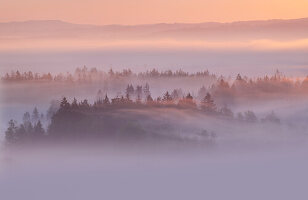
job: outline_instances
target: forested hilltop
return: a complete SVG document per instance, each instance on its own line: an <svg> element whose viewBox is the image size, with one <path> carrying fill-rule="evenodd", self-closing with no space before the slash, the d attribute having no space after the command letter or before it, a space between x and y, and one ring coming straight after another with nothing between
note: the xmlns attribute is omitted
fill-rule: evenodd
<svg viewBox="0 0 308 200"><path fill-rule="evenodd" d="M82 140L86 138L99 138L115 140L145 140L174 141L213 142L218 134L233 132L241 133L257 131L270 132L274 129L279 133L279 126L285 126L287 130L296 126L301 133L305 126L301 124L303 118L299 116L298 124L291 120L282 122L287 116L278 112L279 118L274 111L285 110L278 106L290 106L294 100L300 103L307 98L308 90L308 78L294 79L284 76L281 72L277 71L271 76L251 78L238 74L234 79L211 74L207 71L196 73L187 73L180 70L175 72L170 71L160 72L153 70L137 74L128 69L118 73L111 70L107 73L94 69L88 69L84 67L76 70L74 75L70 74L58 78L50 73L43 75L35 75L31 72L23 73L15 72L3 78L4 101L9 102L12 106L27 102L29 106L43 107L47 113L41 113L35 108L31 115L28 111L24 115L20 123L10 119L8 128L5 133L6 143L11 144L21 144L36 141L46 141L64 139ZM49 101L53 101L48 110Z"/></svg>
<svg viewBox="0 0 308 200"><path fill-rule="evenodd" d="M215 131L209 130L203 126L184 125L181 121L187 117L196 117L200 120L218 120L227 122L246 123L250 124L259 123L263 123L280 124L279 118L272 112L262 119L258 119L254 112L250 111L241 112L234 114L232 110L227 107L221 107L217 106L211 94L207 92L201 100L193 97L190 93L184 94L175 89L171 93L168 91L161 96L154 98L151 95L149 84L143 86L137 86L135 90L132 85L128 85L125 92L126 96L117 96L110 99L107 94L103 95L102 91L98 91L96 99L92 104L86 99L79 101L75 98L70 102L65 96L59 101L54 101L48 110L46 115L40 114L35 107L31 116L29 112L24 113L22 124L10 119L8 128L6 132L6 141L11 144L17 144L21 143L52 139L61 139L104 138L121 140L132 139L154 139L187 141L185 140L212 141L216 136Z"/></svg>

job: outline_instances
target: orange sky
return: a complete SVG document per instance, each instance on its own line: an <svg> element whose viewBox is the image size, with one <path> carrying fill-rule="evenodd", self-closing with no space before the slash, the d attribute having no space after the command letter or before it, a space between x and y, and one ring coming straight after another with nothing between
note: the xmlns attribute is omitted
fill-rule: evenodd
<svg viewBox="0 0 308 200"><path fill-rule="evenodd" d="M308 17L308 0L0 0L0 22L48 19L57 19L75 23L102 24L133 24L156 23L164 22L168 23L181 22L197 22L216 21L225 22L243 20L267 19L280 18L284 19Z"/></svg>

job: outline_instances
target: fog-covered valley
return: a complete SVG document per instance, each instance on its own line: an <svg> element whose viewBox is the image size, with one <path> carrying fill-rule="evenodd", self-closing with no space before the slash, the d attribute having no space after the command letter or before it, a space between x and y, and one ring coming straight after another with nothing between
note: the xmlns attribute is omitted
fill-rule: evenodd
<svg viewBox="0 0 308 200"><path fill-rule="evenodd" d="M213 74L206 70L198 72L148 70L147 73L93 69L83 67L69 73L39 73L20 70L3 74L1 81L1 121L0 186L5 189L1 195L11 199L18 199L24 196L33 199L53 199L57 198L78 199L103 197L117 199L129 196L138 199L155 199L164 197L182 199L194 197L198 199L205 196L214 199L224 199L231 196L241 199L279 198L286 199L305 196L304 186L307 163L307 79L302 77L289 77L278 71L258 77L252 77L239 74L235 77ZM251 195L252 188L258 188L259 194ZM150 194L152 186L157 192ZM294 181L301 184L294 187ZM52 187L54 191L46 196ZM13 192L18 189L18 193Z"/></svg>
<svg viewBox="0 0 308 200"><path fill-rule="evenodd" d="M236 79L212 74L206 70L202 72L190 73L182 71L166 71L150 70L145 73L135 73L129 70L117 71L110 70L105 72L94 68L90 69L85 67L76 69L73 73L61 74L36 74L32 77L30 72L9 73L2 78L1 90L2 96L1 100L2 112L2 139L6 128L6 123L11 119L15 119L18 123L22 123L24 113L28 112L33 115L32 110L36 107L42 116L43 127L47 130L52 116L47 119L51 104L59 106L64 96L70 105L75 97L80 106L85 98L94 109L101 109L100 113L107 109L112 115L127 116L126 120L134 120L143 132L158 132L160 126L165 128L162 132L186 135L185 137L199 138L203 130L214 133L215 140L222 141L234 140L234 142L242 142L254 143L258 141L265 144L273 139L282 142L283 138L288 138L284 142L296 140L305 136L306 129L307 109L306 103L307 99L307 79L299 78L289 78L278 71L272 74L261 77L250 77L238 75ZM202 113L204 99L208 93L215 108L215 115ZM103 102L106 96L112 107L96 106L97 102ZM187 111L184 103L189 100L194 107L189 106ZM148 106L148 96L155 102ZM115 124L118 118L113 116ZM141 122L146 118L148 122ZM153 122L153 128L151 126L149 122ZM149 127L143 127L144 123ZM117 101L122 102L117 105Z"/></svg>
<svg viewBox="0 0 308 200"><path fill-rule="evenodd" d="M306 189L308 110L307 102L308 98L307 19L289 20L250 21L229 23L165 24L126 26L117 25L99 26L72 24L59 21L35 21L0 23L0 96L1 125L0 134L0 194L6 199L199 199L307 199Z"/></svg>

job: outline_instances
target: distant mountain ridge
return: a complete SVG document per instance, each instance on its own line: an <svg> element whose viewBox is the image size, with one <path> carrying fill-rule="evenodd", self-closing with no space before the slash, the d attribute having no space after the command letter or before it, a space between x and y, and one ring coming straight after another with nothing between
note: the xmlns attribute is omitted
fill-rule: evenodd
<svg viewBox="0 0 308 200"><path fill-rule="evenodd" d="M279 19L259 20L242 21L224 22L217 22L209 21L211 22L191 23L164 23L144 24L130 25L112 24L102 25L84 24L80 24L72 23L60 20L34 20L18 21L4 22L0 22L0 26L3 25L16 24L14 25L23 24L42 24L42 23L70 25L99 27L122 26L120 27L138 27L147 26L168 25L207 25L217 25L238 24L243 24L254 23L258 24L283 23L296 23L307 22L308 24L308 16L307 18L289 19Z"/></svg>
<svg viewBox="0 0 308 200"><path fill-rule="evenodd" d="M249 39L281 39L283 40L308 38L308 18L302 18L300 19L293 19L285 20L279 19L251 21L242 21L226 23L213 22L197 23L176 23L170 24L166 23L134 25L99 25L77 24L70 23L58 20L35 20L19 22L14 22L0 23L0 39L12 39L16 38L21 39L32 39L47 38L51 39L62 38L79 38L84 39L88 38L101 39L183 39L210 40L217 40L232 39L236 40Z"/></svg>

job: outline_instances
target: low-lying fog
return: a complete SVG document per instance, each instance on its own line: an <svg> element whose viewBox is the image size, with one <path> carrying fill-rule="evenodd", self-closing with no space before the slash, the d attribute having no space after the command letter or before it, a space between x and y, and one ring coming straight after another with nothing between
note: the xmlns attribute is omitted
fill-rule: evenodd
<svg viewBox="0 0 308 200"><path fill-rule="evenodd" d="M198 95L198 91L203 85L208 89L215 81L211 79L194 77L168 78L134 79L87 83L71 83L56 81L3 82L0 87L1 93L1 136L0 163L0 194L6 199L96 199L219 199L306 199L307 162L308 98L306 94L278 92L276 96L256 94L256 98L239 98L226 105L235 113L251 110L256 114L258 121L254 123L205 115L198 111L190 111L171 108L155 108L146 110L120 109L112 113L125 120L125 116L130 116L128 119L139 124L141 129L148 133L162 136L160 140L115 142L110 140L79 142L81 141L43 143L38 145L9 148L4 144L4 135L9 119L15 119L21 124L23 115L27 110L31 113L35 105L46 117L46 112L52 100L60 100L64 95L71 103L75 96L78 100L88 99L91 104L96 100L98 89L112 98L118 95L124 95L127 84L144 85L149 82L151 94L154 98L174 89L181 88L185 96L189 91L195 99ZM260 120L274 111L281 123L267 123ZM130 132L128 129L120 130ZM219 103L219 107L225 106Z"/></svg>
<svg viewBox="0 0 308 200"><path fill-rule="evenodd" d="M308 74L307 19L293 20L277 20L253 22L186 24L166 24L131 26L105 26L101 27L71 24L58 21L38 21L6 23L0 24L0 76L4 77L5 73L33 71L31 79L15 78L0 81L0 199L10 200L101 199L182 199L289 200L308 200L307 188L308 172L307 146L308 132L308 79L301 85ZM54 126L48 129L52 121L46 119L46 113L53 100L59 101L65 96L71 104L75 96L80 101L87 99L92 106L97 99L99 89L104 98L107 93L110 99L125 96L125 90L128 84L145 86L147 82L150 86L150 93L158 106L149 106L131 103L126 108L116 105L86 108L79 105L75 109L64 109ZM92 73L91 67L107 72L111 67L116 71L129 68L136 72L143 72L154 68L160 71L182 69L191 73L207 70L217 76L170 76L139 78L134 74L128 78L111 77L96 82L88 81L79 81L33 79L34 72L70 75L76 67L89 67L85 77ZM27 144L9 144L5 137L9 120L14 119L20 125L24 122L23 113L29 112L29 119L34 107L38 107L45 133L39 128L39 140L32 140L33 132L25 132ZM208 114L199 107L183 109L176 105L166 106L158 97L174 90L181 91L179 98L194 99L200 104L199 92L202 87L211 94L218 110L217 115ZM91 126L90 131L103 132L103 136L80 141L76 132L83 136L93 133L83 133L84 124ZM224 76L223 89L216 92L211 85L219 83L220 74ZM78 137L70 140L59 140L61 132ZM273 74L277 68L288 77L274 75L272 79L264 76ZM235 90L231 85L237 78L240 86ZM63 131L61 127L74 128L75 132ZM115 137L105 137L110 131ZM225 91L226 81L230 86ZM222 107L229 111L223 114ZM263 77L259 83L256 77ZM206 102L212 105L210 97ZM232 111L235 117L227 115ZM101 131L98 127L106 128Z"/></svg>
<svg viewBox="0 0 308 200"><path fill-rule="evenodd" d="M3 74L12 70L22 69L26 71L30 70L38 72L52 72L56 73L70 71L82 66L94 67L107 70L111 67L117 70L129 68L137 72L149 69L156 68L160 70L170 69L174 70L181 69L192 72L208 69L211 73L235 76L240 72L249 76L261 76L272 73L274 70L278 69L287 75L292 76L305 76L308 72L307 48L290 49L280 50L254 50L249 48L245 49L201 49L192 47L182 48L148 48L139 49L133 48L123 48L109 49L77 50L63 51L59 50L55 51L46 50L42 49L42 51L34 50L4 51L0 52L0 73Z"/></svg>
<svg viewBox="0 0 308 200"><path fill-rule="evenodd" d="M14 152L8 152L1 150L0 173L0 186L1 196L5 199L30 199L34 200L75 199L166 199L248 199L254 200L265 199L278 199L283 200L307 198L306 184L308 176L306 172L308 167L307 156L307 149L304 144L297 148L286 145L276 148L266 148L260 151L248 151L243 146L240 151L233 152L225 151L221 152L208 150L196 151L180 150L166 151L160 150L148 152L146 148L142 149L129 146L123 150L116 146L99 148L82 146L66 148L56 146L39 148L27 150L21 149Z"/></svg>

